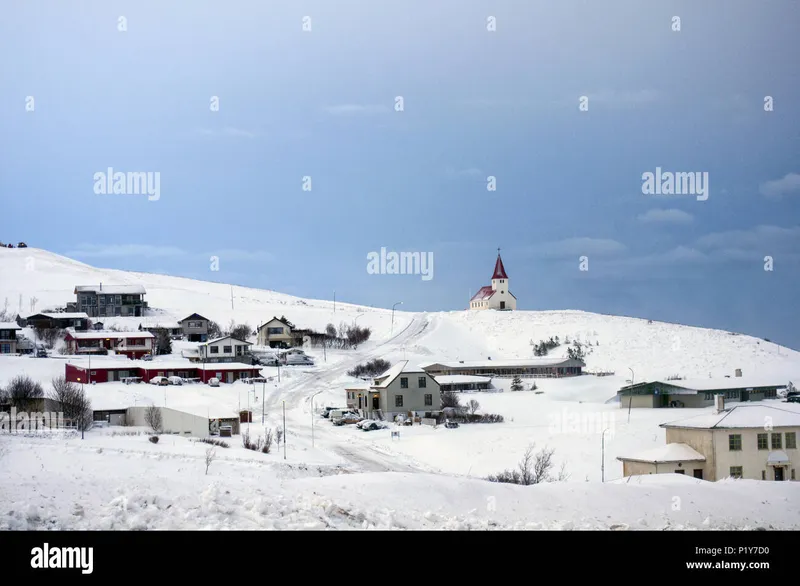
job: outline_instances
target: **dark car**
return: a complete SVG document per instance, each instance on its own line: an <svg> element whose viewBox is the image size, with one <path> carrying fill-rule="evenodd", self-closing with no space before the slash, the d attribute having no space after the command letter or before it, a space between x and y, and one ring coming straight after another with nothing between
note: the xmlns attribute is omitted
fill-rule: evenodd
<svg viewBox="0 0 800 586"><path fill-rule="evenodd" d="M27 248L27 244L23 242L19 242L18 244L18 248Z"/></svg>
<svg viewBox="0 0 800 586"><path fill-rule="evenodd" d="M793 403L800 403L800 395L792 395L787 397L786 402Z"/></svg>

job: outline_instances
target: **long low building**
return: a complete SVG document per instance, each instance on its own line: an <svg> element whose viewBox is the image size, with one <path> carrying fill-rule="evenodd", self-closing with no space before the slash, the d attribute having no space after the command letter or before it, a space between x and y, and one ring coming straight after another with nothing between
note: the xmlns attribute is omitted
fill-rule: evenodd
<svg viewBox="0 0 800 586"><path fill-rule="evenodd" d="M669 380L645 381L623 387L617 392L620 402L620 408L647 408L678 407L699 408L714 405L714 395L723 394L726 401L756 401L777 398L777 391L788 386L774 381L737 377L733 378Z"/></svg>
<svg viewBox="0 0 800 586"><path fill-rule="evenodd" d="M586 365L583 361L571 358L536 357L532 358L517 359L466 361L454 361L430 363L421 367L425 372L435 377L446 375L466 375L506 377L516 376L534 378L554 378L581 375Z"/></svg>
<svg viewBox="0 0 800 586"><path fill-rule="evenodd" d="M126 332L102 331L80 331L68 330L65 338L68 354L106 354L111 351L124 355L132 359L140 358L145 355L152 353L155 336L151 333L146 331Z"/></svg>
<svg viewBox="0 0 800 586"><path fill-rule="evenodd" d="M159 376L169 377L176 376L186 379L197 379L206 384L213 377L224 383L232 383L237 380L259 376L259 367L240 363L222 363L202 365L185 361L150 361L110 360L89 362L84 360L65 364L65 375L68 381L79 383L99 383L121 381L130 378L138 378L147 383L153 378Z"/></svg>
<svg viewBox="0 0 800 586"><path fill-rule="evenodd" d="M434 378L439 385L442 392L451 391L483 390L487 390L491 383L491 377L487 376L463 375L441 375Z"/></svg>

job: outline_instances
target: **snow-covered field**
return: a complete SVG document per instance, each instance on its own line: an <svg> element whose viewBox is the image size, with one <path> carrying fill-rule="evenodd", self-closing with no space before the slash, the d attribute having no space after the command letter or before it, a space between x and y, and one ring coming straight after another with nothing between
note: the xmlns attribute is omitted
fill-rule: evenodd
<svg viewBox="0 0 800 586"><path fill-rule="evenodd" d="M396 313L392 327L391 311L336 302L302 299L270 291L233 287L234 310L230 286L159 275L99 269L37 249L0 249L0 305L8 298L8 311L30 314L30 298L37 297L35 312L74 301L73 286L91 284L143 284L156 321L177 321L195 311L224 325L232 319L255 326L283 314L297 326L322 330L327 323L354 322L373 329L372 339L354 351L309 351L317 365L280 368L280 383L168 387L106 383L86 387L96 409L155 403L200 414L253 409L252 436L263 435L262 404L266 428L280 427L285 409L288 445L267 455L242 449L240 437L230 438L231 448L219 448L206 476L205 445L184 437L165 436L154 446L145 435L113 435L131 428L95 429L81 438L0 437L0 529L47 528L432 528L719 528L767 526L800 529L800 508L790 504L799 494L794 482L726 481L711 483L669 475L623 480L618 456L664 444L664 432L658 424L704 410L634 409L630 415L611 400L626 381L680 375L687 378L732 376L737 367L748 377L800 382L800 353L757 338L720 331L577 311ZM389 429L365 433L353 427L335 427L312 413L311 396L315 407L344 405L344 386L357 381L345 373L356 364L377 357L418 362L532 357L530 343L554 336L590 342L587 370L614 370L614 376L537 380L537 391L463 394L480 402L480 412L503 414L505 423L462 425L459 429L403 427L393 440ZM516 465L528 445L554 447L556 468L565 465L568 481L530 487L497 485L482 478ZM28 374L46 387L72 357L57 356L49 358L0 357L0 387L16 374ZM136 330L142 318L111 318L103 322ZM601 483L601 439L605 430L605 483ZM183 344L175 344L173 356L155 359L175 361ZM264 368L265 376L277 376L277 369ZM502 389L509 381L494 381Z"/></svg>

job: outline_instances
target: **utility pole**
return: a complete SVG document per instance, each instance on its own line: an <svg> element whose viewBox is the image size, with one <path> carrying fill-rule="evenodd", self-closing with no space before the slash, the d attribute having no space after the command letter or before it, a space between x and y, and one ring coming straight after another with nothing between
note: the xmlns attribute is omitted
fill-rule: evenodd
<svg viewBox="0 0 800 586"><path fill-rule="evenodd" d="M604 460L605 462L604 453L604 436L605 434L608 430L608 428L607 428L602 431L601 445L601 481L604 482Z"/></svg>
<svg viewBox="0 0 800 586"><path fill-rule="evenodd" d="M233 292L232 284L230 289L231 295L231 306L232 310L234 309Z"/></svg>
<svg viewBox="0 0 800 586"><path fill-rule="evenodd" d="M634 370L629 367L628 369L630 370L632 374L631 383L631 387L629 397L628 422L629 423L630 423L630 419L632 400L633 395L634 375Z"/></svg>
<svg viewBox="0 0 800 586"><path fill-rule="evenodd" d="M314 413L314 397L323 391L319 391L311 395L311 418L312 426L311 424L312 434L312 448L314 448L314 420L315 422Z"/></svg>
<svg viewBox="0 0 800 586"><path fill-rule="evenodd" d="M336 293L334 289L333 294L333 311L335 314L336 308Z"/></svg>
<svg viewBox="0 0 800 586"><path fill-rule="evenodd" d="M263 384L262 389L262 426L265 425L265 389L266 381L265 381L261 384Z"/></svg>
<svg viewBox="0 0 800 586"><path fill-rule="evenodd" d="M284 460L286 460L286 453L287 433L286 429L285 406L285 399L283 402L283 436L284 456Z"/></svg>

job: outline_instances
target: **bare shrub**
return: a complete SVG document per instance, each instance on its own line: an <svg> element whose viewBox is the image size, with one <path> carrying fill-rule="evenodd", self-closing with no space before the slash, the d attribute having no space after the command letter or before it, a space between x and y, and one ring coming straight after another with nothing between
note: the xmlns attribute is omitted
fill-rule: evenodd
<svg viewBox="0 0 800 586"><path fill-rule="evenodd" d="M146 408L144 419L149 428L157 435L163 432L163 420L161 410L156 405L152 405Z"/></svg>
<svg viewBox="0 0 800 586"><path fill-rule="evenodd" d="M459 396L455 391L445 391L441 393L441 405L442 409L447 408L459 409L461 406Z"/></svg>
<svg viewBox="0 0 800 586"><path fill-rule="evenodd" d="M325 332L328 337L337 337L337 332L336 328L332 323L328 323L326 327Z"/></svg>
<svg viewBox="0 0 800 586"><path fill-rule="evenodd" d="M214 460L216 455L216 449L213 447L211 447L206 450L205 460L206 468L206 475L208 475L208 471L211 464Z"/></svg>
<svg viewBox="0 0 800 586"><path fill-rule="evenodd" d="M227 442L213 438L201 438L196 440L198 442L207 444L218 447L225 448L229 448L229 444Z"/></svg>
<svg viewBox="0 0 800 586"><path fill-rule="evenodd" d="M48 328L38 327L34 330L38 339L44 343L48 349L53 349L59 339L63 338L64 331L58 328Z"/></svg>
<svg viewBox="0 0 800 586"><path fill-rule="evenodd" d="M261 449L262 453L270 453L274 437L272 429L267 429L266 432Z"/></svg>
<svg viewBox="0 0 800 586"><path fill-rule="evenodd" d="M491 475L486 479L492 482L509 483L523 485L532 485L546 482L565 481L569 476L566 472L566 463L563 463L558 474L554 476L551 471L553 466L552 457L556 450L546 446L534 454L535 444L530 444L526 450L516 469L506 470L496 475Z"/></svg>
<svg viewBox="0 0 800 586"><path fill-rule="evenodd" d="M155 435L148 438L151 443L156 444L159 442L159 436Z"/></svg>
<svg viewBox="0 0 800 586"><path fill-rule="evenodd" d="M375 377L387 371L391 367L391 363L388 361L380 358L376 358L363 364L358 365L346 373L350 376L357 377Z"/></svg>

